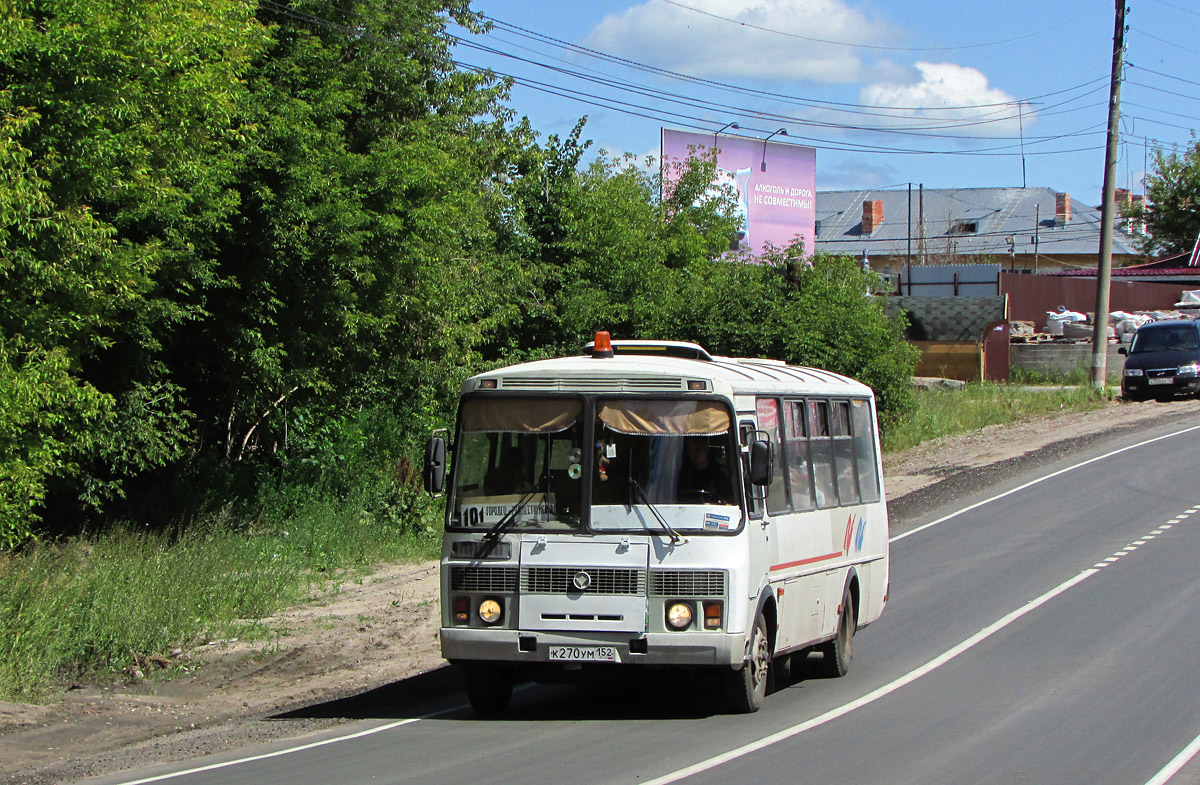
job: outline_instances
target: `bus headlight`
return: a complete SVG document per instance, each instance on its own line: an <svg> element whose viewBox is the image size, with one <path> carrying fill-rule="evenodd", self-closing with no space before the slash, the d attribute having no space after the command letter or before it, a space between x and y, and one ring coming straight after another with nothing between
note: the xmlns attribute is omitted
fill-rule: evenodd
<svg viewBox="0 0 1200 785"><path fill-rule="evenodd" d="M479 604L478 611L479 618L486 624L493 625L499 622L502 616L502 607L500 603L494 599L485 599Z"/></svg>
<svg viewBox="0 0 1200 785"><path fill-rule="evenodd" d="M683 630L688 628L692 622L693 611L689 604L682 602L676 602L671 604L667 607L666 620L668 627L675 630Z"/></svg>

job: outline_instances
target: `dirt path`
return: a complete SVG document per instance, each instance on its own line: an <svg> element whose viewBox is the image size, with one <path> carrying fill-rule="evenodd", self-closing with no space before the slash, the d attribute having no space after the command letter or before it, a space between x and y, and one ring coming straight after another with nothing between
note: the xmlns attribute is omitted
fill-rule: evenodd
<svg viewBox="0 0 1200 785"><path fill-rule="evenodd" d="M0 702L0 783L53 783L189 757L315 729L335 722L327 719L272 724L265 719L282 712L387 685L443 666L438 647L437 562L385 566L363 580L343 585L337 593L311 605L287 611L268 623L286 631L275 640L252 645L237 641L219 642L184 654L190 673L167 682L155 679L73 688L46 706ZM977 472L1027 455L1043 454L1124 428L1134 428L1154 420L1200 412L1200 400L1165 404L1114 404L1093 412L1041 419L1012 426L993 426L971 434L931 442L885 459L885 485L894 509L938 487L968 488Z"/></svg>

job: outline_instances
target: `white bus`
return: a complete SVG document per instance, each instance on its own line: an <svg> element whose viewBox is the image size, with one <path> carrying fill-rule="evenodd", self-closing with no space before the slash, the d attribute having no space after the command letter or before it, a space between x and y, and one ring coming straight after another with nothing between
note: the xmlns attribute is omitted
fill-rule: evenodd
<svg viewBox="0 0 1200 785"><path fill-rule="evenodd" d="M453 444L436 432L427 446L424 475L427 491L449 495L441 560L442 652L447 661L464 665L469 701L481 715L503 712L518 679L550 680L582 668L674 665L717 672L733 711L754 712L762 705L770 676L788 672L792 657L822 652L814 666L835 677L847 672L854 632L880 617L889 589L888 530L873 394L869 387L838 374L769 360L716 357L692 343L611 340L599 332L583 355L516 365L473 376L464 383Z"/></svg>

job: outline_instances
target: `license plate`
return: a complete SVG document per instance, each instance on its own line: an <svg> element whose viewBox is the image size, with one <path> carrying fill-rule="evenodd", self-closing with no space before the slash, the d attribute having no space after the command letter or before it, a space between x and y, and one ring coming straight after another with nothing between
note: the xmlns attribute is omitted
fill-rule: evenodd
<svg viewBox="0 0 1200 785"><path fill-rule="evenodd" d="M1174 381L1173 377L1163 377L1161 378L1151 378L1147 380L1148 385L1171 385Z"/></svg>
<svg viewBox="0 0 1200 785"><path fill-rule="evenodd" d="M616 648L607 646L550 646L549 651L549 660L554 661L612 662L620 662Z"/></svg>

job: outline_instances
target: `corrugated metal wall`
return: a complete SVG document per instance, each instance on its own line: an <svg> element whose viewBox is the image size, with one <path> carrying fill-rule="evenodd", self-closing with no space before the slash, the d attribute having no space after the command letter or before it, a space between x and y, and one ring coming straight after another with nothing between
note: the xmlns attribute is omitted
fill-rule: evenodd
<svg viewBox="0 0 1200 785"><path fill-rule="evenodd" d="M896 293L905 296L930 297L972 296L998 296L998 277L1001 271L1000 264L940 264L927 266L903 267L899 273ZM908 276L911 272L911 287Z"/></svg>
<svg viewBox="0 0 1200 785"><path fill-rule="evenodd" d="M1009 320L1014 321L1032 321L1038 331L1044 329L1047 312L1056 312L1060 305L1077 312L1088 313L1095 311L1096 280L1001 272L1000 277L1001 291L1009 296ZM1179 301L1185 286L1177 284L1113 281L1110 292L1110 310L1138 311L1169 310Z"/></svg>

